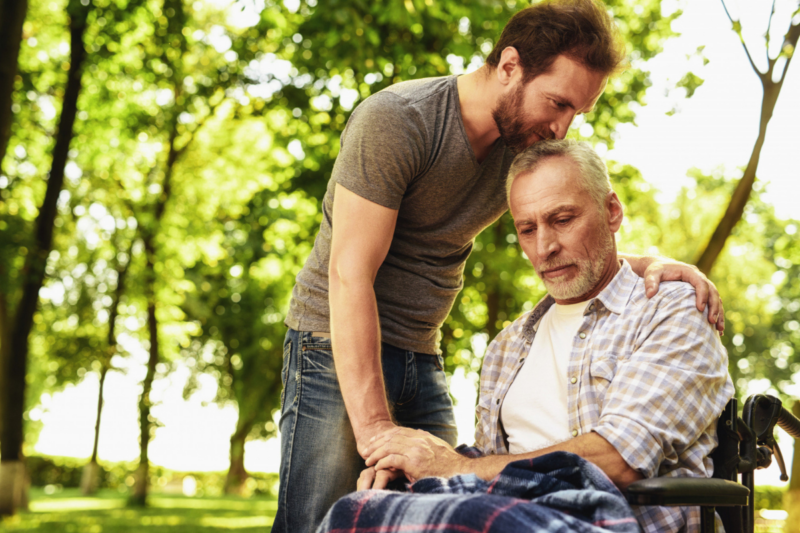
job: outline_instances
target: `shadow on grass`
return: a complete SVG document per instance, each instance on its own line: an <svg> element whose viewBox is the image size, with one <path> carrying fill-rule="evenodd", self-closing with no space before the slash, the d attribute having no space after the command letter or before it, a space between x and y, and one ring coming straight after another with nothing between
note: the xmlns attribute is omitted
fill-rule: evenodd
<svg viewBox="0 0 800 533"><path fill-rule="evenodd" d="M146 528L151 533L230 532L243 533L268 532L278 505L274 499L262 498L245 499L233 497L213 497L191 498L180 496L153 494L148 497L148 507L142 508L126 507L127 495L112 491L100 491L97 497L83 497L78 489L68 489L56 495L46 495L40 490L31 490L30 511L0 520L0 531L7 532L132 533Z"/></svg>

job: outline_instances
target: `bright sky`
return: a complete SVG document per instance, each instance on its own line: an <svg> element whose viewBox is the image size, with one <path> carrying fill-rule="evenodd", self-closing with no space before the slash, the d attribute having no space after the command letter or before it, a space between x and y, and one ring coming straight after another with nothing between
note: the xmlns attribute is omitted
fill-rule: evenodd
<svg viewBox="0 0 800 533"><path fill-rule="evenodd" d="M654 85L648 92L648 105L638 110L637 126L622 126L616 148L607 155L640 168L645 178L662 190L668 201L686 181L686 171L693 166L707 172L721 167L726 175L736 177L749 158L757 134L761 89L718 0L694 0L680 4L685 11L673 27L683 35L669 42L664 52L650 63ZM151 460L156 464L183 471L221 471L227 469L229 438L235 426L236 409L209 404L217 387L210 378L196 394L184 402L181 392L189 371L180 368L169 377L155 382L153 397L159 403L152 412L166 426L159 428L151 445ZM792 65L770 126L758 174L762 180L770 182L767 199L775 205L780 216L800 219L800 171L796 159L800 141L800 65ZM35 449L37 453L88 458L91 454L98 385L97 375L90 374L79 384L42 400L42 408L31 414L45 423ZM105 394L106 404L100 440L99 459L107 461L135 460L138 456L137 400L147 356L141 348L129 343L128 348L133 353L127 374L110 373ZM460 442L473 443L476 376L458 373L451 379L451 388L457 400L456 413ZM249 443L246 447L246 468L251 471L276 472L280 462L276 439ZM751 49L762 69L765 63L762 45L756 41L765 30L770 2L755 2L743 16L746 35L755 44ZM689 68L706 81L689 101L681 99L679 91L669 91ZM794 2L779 0L773 29L784 30L788 23L786 11ZM755 477L759 484L779 484L776 465ZM704 55L711 61L705 68L698 59L686 60L700 46L705 46ZM783 434L783 453L788 465L792 462L791 440ZM664 114L678 105L678 112L671 117ZM738 5L732 1L730 9L737 17ZM664 0L665 10L676 4L671 0Z"/></svg>

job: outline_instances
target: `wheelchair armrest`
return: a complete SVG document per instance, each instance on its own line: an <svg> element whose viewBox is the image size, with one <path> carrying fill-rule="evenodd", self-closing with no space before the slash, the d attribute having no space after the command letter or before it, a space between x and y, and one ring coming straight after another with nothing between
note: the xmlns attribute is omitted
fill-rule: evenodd
<svg viewBox="0 0 800 533"><path fill-rule="evenodd" d="M748 504L749 489L741 484L722 479L663 477L641 480L630 484L626 491L626 497L628 502L633 505L690 506L739 506Z"/></svg>

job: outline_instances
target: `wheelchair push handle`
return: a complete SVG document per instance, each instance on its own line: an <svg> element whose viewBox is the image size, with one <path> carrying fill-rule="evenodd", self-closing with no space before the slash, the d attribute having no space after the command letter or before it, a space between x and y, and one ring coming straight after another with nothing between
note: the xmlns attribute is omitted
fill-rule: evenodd
<svg viewBox="0 0 800 533"><path fill-rule="evenodd" d="M758 468L764 468L770 464L770 455L774 455L780 468L782 481L788 481L785 464L780 450L774 436L774 429L777 424L794 438L800 438L800 419L796 418L793 414L783 407L779 399L768 395L753 395L746 400L743 412L745 422L753 431L757 444L766 447L759 450Z"/></svg>
<svg viewBox="0 0 800 533"><path fill-rule="evenodd" d="M781 412L778 417L777 424L780 427L795 439L800 439L800 420L784 407L781 407Z"/></svg>

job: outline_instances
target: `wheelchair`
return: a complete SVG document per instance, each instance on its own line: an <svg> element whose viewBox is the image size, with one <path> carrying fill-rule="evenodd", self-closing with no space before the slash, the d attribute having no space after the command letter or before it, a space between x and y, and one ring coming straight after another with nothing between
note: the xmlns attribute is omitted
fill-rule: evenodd
<svg viewBox="0 0 800 533"><path fill-rule="evenodd" d="M714 469L713 478L653 478L634 482L627 488L625 496L631 505L685 506L701 506L701 533L716 532L716 514L718 514L726 533L754 533L754 471L768 467L774 454L781 471L781 481L788 481L784 460L773 434L776 424L796 439L800 439L800 420L783 407L779 399L766 395L754 395L745 400L741 418L738 414L738 401L734 398L730 400L717 423L719 444L712 454ZM741 473L741 483L737 482Z"/></svg>

